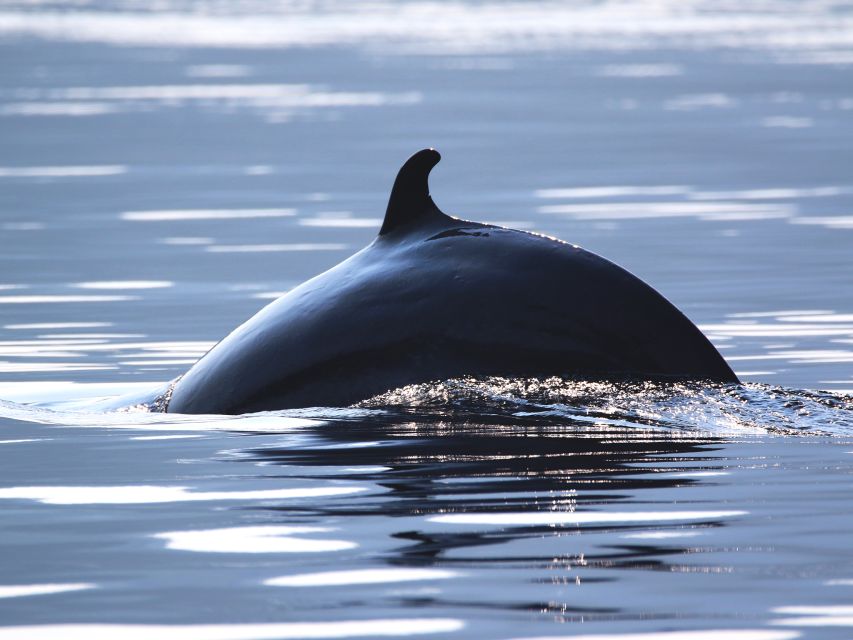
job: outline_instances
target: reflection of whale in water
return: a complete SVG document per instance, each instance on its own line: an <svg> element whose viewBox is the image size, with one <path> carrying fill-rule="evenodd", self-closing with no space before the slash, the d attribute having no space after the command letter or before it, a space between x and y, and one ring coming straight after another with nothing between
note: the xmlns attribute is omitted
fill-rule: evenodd
<svg viewBox="0 0 853 640"><path fill-rule="evenodd" d="M403 385L464 375L554 375L738 381L735 375L704 335L679 311L652 288L615 264L573 245L552 238L453 218L441 212L429 196L427 177L441 156L432 149L418 152L408 160L398 173L379 235L367 248L276 300L220 342L174 385L168 407L171 413L235 413L320 405L343 406Z"/></svg>
<svg viewBox="0 0 853 640"><path fill-rule="evenodd" d="M383 557L392 566L471 570L507 568L530 571L531 580L540 579L543 568L563 577L572 565L585 567L584 583L619 579L619 569L684 572L697 562L694 551L674 534L692 534L726 526L730 518L714 512L714 507L691 502L692 488L709 481L702 473L721 473L731 462L713 452L725 441L705 433L618 425L628 415L621 411L594 424L551 413L519 416L514 405L504 409L494 401L481 406L466 401L449 408L389 408L366 419L332 420L300 431L299 445L251 447L233 453L240 460L280 466L306 478L370 486L372 490L336 504L263 506L281 517L348 522L373 530L377 520L390 521L398 545ZM676 498L681 497L697 517L682 520L660 517L620 521L604 517L599 521L542 523L542 516L578 513L584 516L627 514L639 516L679 510ZM571 602L580 614L618 613L624 603L611 603L607 610L590 607L588 598ZM473 515L485 522L468 527L447 521L448 516L462 518ZM552 610L547 602L532 602L526 607L542 613ZM625 534L664 531L662 536L631 539ZM489 546L514 543L509 549L488 551Z"/></svg>

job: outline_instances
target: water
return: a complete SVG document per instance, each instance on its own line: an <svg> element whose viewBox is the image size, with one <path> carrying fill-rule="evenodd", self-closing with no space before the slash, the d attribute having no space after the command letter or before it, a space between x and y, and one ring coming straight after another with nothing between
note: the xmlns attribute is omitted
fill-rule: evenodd
<svg viewBox="0 0 853 640"><path fill-rule="evenodd" d="M3 2L0 14L0 638L255 638L391 636L525 638L549 636L696 639L849 638L853 627L853 553L850 542L853 477L853 178L853 6L844 2L527 3L223 3L171 0L152 6L130 2ZM428 145L445 158L431 176L432 195L447 213L554 235L602 254L647 280L699 324L746 383L741 387L610 385L557 380L456 380L395 391L351 409L315 409L235 417L93 412L93 399L147 392L185 371L210 345L277 295L351 254L375 236L396 169L409 154Z"/></svg>

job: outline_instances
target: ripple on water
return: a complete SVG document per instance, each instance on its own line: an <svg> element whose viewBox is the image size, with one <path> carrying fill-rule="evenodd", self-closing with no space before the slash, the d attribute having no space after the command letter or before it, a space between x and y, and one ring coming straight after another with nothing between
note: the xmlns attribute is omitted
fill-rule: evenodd
<svg viewBox="0 0 853 640"><path fill-rule="evenodd" d="M846 215L838 215L834 216L820 216L796 217L791 219L791 223L803 225L816 225L825 227L829 229L853 229L853 216Z"/></svg>
<svg viewBox="0 0 853 640"><path fill-rule="evenodd" d="M190 105L195 108L231 113L236 109L248 109L262 113L270 122L288 121L294 113L305 114L316 110L361 107L383 107L418 104L423 97L416 91L393 93L377 91L334 91L302 84L215 83L191 84L118 86L83 86L56 88L26 88L8 92L15 101L0 105L0 116L12 117L55 116L75 117L108 115L117 113L138 112L149 113L154 110L183 108ZM17 177L31 177L26 174L12 173ZM208 66L207 72L216 71Z"/></svg>
<svg viewBox="0 0 853 640"><path fill-rule="evenodd" d="M74 283L70 286L77 288L84 289L94 289L99 290L104 289L108 290L115 289L156 289L173 287L175 282L169 281L135 280L125 280L117 281L94 281Z"/></svg>
<svg viewBox="0 0 853 640"><path fill-rule="evenodd" d="M299 220L299 225L310 227L339 228L377 228L381 226L382 220L378 218L360 218L349 215L332 214L319 214L313 218L303 218Z"/></svg>
<svg viewBox="0 0 853 640"><path fill-rule="evenodd" d="M853 344L853 314L814 309L810 310L787 310L731 313L723 323L706 323L699 326L711 340L727 349L727 360L736 367L758 368L759 372L739 370L740 375L773 375L793 366L802 369L810 365L820 365L821 384L831 385L831 388L853 388L853 378L844 381L843 376L849 374L846 366L828 369L826 365L847 365L853 361L853 351L847 345Z"/></svg>
<svg viewBox="0 0 853 640"><path fill-rule="evenodd" d="M257 244L235 245L211 245L205 247L205 251L213 253L257 253L280 252L304 252L327 251L342 251L348 248L348 244L338 243L283 243L281 244Z"/></svg>
<svg viewBox="0 0 853 640"><path fill-rule="evenodd" d="M697 432L721 435L776 433L820 433L826 435L853 435L853 397L841 393L799 390L762 384L720 385L715 384L588 381L562 378L484 378L466 377L441 382L411 385L387 392L348 408L308 408L232 416L186 416L145 412L146 405L135 406L132 413L86 413L86 403L81 401L76 411L50 410L49 405L36 408L0 400L0 416L39 423L108 426L117 429L176 430L188 431L229 430L247 433L290 432L328 420L391 419L402 412L428 416L497 414L516 421L547 419L573 427L582 425L584 429L611 428ZM86 393L86 385L35 383L7 383L0 388L19 397L46 400L54 392L62 397L60 407L70 394L84 397L109 393L110 385L93 385L93 392ZM136 384L128 397L145 397L146 384ZM371 442L361 441L358 446L371 446Z"/></svg>
<svg viewBox="0 0 853 640"><path fill-rule="evenodd" d="M714 630L686 631L667 631L652 633L589 634L566 636L540 636L512 639L516 640L557 640L561 638L566 639L570 637L574 640L718 640L790 640L801 637L799 633L794 631L788 631L784 632L759 629L718 629Z"/></svg>
<svg viewBox="0 0 853 640"><path fill-rule="evenodd" d="M284 526L272 525L201 530L165 532L153 535L156 538L166 540L167 549L209 553L248 553L252 554L273 553L320 553L346 550L356 548L358 544L344 540L309 538L305 534L332 532L336 530L326 527Z"/></svg>
<svg viewBox="0 0 853 640"><path fill-rule="evenodd" d="M213 343L201 341L140 341L146 336L139 334L105 333L88 332L84 333L46 333L21 339L0 341L0 370L19 373L28 372L46 372L114 370L123 367L132 367L137 370L166 365L172 366L177 365L190 366L207 352ZM95 328L100 325L88 323L48 323L36 324L11 325L6 328L28 330L70 328ZM132 299L134 296L91 296L95 298L118 299ZM131 288L148 287L153 283L131 282ZM121 288L124 283L97 283ZM18 386L27 386L22 381Z"/></svg>
<svg viewBox="0 0 853 640"><path fill-rule="evenodd" d="M139 296L121 295L92 295L60 294L58 295L6 295L0 296L0 304L64 304L116 302L123 302L139 300Z"/></svg>
<svg viewBox="0 0 853 640"><path fill-rule="evenodd" d="M385 569L368 569L289 575L265 580L264 584L271 586L298 587L311 587L380 584L415 581L447 579L459 576L459 572L430 568L389 568Z"/></svg>
<svg viewBox="0 0 853 640"><path fill-rule="evenodd" d="M437 383L407 386L378 396L361 404L366 407L405 406L414 411L459 412L473 416L480 412L499 413L527 419L545 418L593 427L612 428L683 430L723 435L740 434L820 432L826 434L853 435L853 397L836 393L797 390L752 383L740 385L705 385L697 383L595 382L550 378L543 379L462 378Z"/></svg>
<svg viewBox="0 0 853 640"><path fill-rule="evenodd" d="M466 626L461 620L442 618L401 618L391 619L346 620L331 622L290 622L282 623L146 625L142 624L71 624L0 627L0 640L44 640L48 638L85 638L89 640L114 640L119 637L125 640L190 640L281 640L301 638L335 638L386 637L455 632Z"/></svg>
<svg viewBox="0 0 853 640"><path fill-rule="evenodd" d="M448 54L489 54L532 51L599 50L612 51L743 48L773 52L780 60L807 61L813 64L838 64L849 59L850 17L830 3L804 2L788 5L783 14L773 5L752 5L749 12L713 11L702 1L658 5L653 12L641 5L579 4L551 3L545 20L539 3L452 3L437 11L431 2L408 2L401 5L387 1L356 5L334 2L326 6L270 5L259 16L253 2L225 13L213 10L127 13L117 10L61 12L7 11L0 32L63 41L104 43L124 46L250 48L353 46L393 55L444 52ZM202 9L212 3L200 3Z"/></svg>
<svg viewBox="0 0 853 640"><path fill-rule="evenodd" d="M479 513L449 514L429 517L430 522L471 525L520 526L608 524L612 523L700 521L713 521L725 518L747 515L745 511L683 511L661 512L595 512L550 511L546 512L523 512Z"/></svg>
<svg viewBox="0 0 853 640"><path fill-rule="evenodd" d="M0 178L70 178L93 177L112 176L126 173L128 169L126 165L88 165L70 166L41 166L19 167L0 167Z"/></svg>
<svg viewBox="0 0 853 640"><path fill-rule="evenodd" d="M263 218L277 218L294 216L296 213L294 209L288 208L264 208L260 209L201 209L179 210L155 210L123 212L119 217L123 220L145 222L183 221L200 221Z"/></svg>
<svg viewBox="0 0 853 640"><path fill-rule="evenodd" d="M91 589L96 587L97 585L89 583L48 583L44 584L13 585L5 584L0 584L0 598L8 598L23 597L61 593Z"/></svg>
<svg viewBox="0 0 853 640"><path fill-rule="evenodd" d="M114 323L106 322L49 322L47 323L34 323L8 324L3 327L6 329L15 330L38 329L71 329L94 328L102 328L112 326Z"/></svg>
<svg viewBox="0 0 853 640"><path fill-rule="evenodd" d="M0 488L0 499L32 500L48 505L127 504L145 504L179 502L269 500L285 500L349 495L366 491L363 487L322 487L229 491L192 491L188 487L170 486L122 485L124 486L40 486Z"/></svg>
<svg viewBox="0 0 853 640"><path fill-rule="evenodd" d="M782 220L787 223L823 225L832 228L849 228L851 216L801 216L800 201L817 198L831 199L850 194L853 190L849 185L832 185L799 188L775 187L722 191L705 190L685 185L606 185L602 186L539 189L533 192L535 197L544 200L565 202L542 205L537 209L540 213L565 216L573 219L602 221L656 219L689 217L708 222L732 222L774 220ZM677 108L699 108L683 105ZM778 126L784 126L780 119Z"/></svg>
<svg viewBox="0 0 853 640"><path fill-rule="evenodd" d="M790 616L797 616L773 620L771 624L782 626L820 627L853 627L853 606L847 605L812 605L810 606L787 606L774 608L774 613Z"/></svg>

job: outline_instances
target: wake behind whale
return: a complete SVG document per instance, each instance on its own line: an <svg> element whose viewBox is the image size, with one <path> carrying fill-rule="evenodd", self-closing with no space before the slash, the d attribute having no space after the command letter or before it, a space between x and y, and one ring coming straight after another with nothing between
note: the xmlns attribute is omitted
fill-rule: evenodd
<svg viewBox="0 0 853 640"><path fill-rule="evenodd" d="M439 210L429 195L428 174L441 157L434 149L423 150L410 157L397 174L379 236L365 249L279 298L223 339L171 387L166 397L167 412L232 414L313 406L345 406L406 385L469 375L518 377L555 375L593 379L701 380L737 383L734 372L698 328L660 294L629 272L597 255L555 238L450 217Z"/></svg>

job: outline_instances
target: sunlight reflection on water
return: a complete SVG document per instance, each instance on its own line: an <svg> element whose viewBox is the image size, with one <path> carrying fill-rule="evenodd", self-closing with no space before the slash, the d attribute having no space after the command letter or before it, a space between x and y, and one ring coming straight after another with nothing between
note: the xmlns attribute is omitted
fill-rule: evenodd
<svg viewBox="0 0 853 640"><path fill-rule="evenodd" d="M451 619L403 619L358 620L331 622L228 624L190 625L76 624L9 627L0 627L0 640L43 640L47 638L86 638L90 640L112 640L118 637L128 640L150 640L154 638L161 640L281 640L295 638L334 638L403 636L438 633L447 633L460 630L465 625L462 621Z"/></svg>
<svg viewBox="0 0 853 640"><path fill-rule="evenodd" d="M849 174L853 5L846 1L764 2L734 7L710 0L655 3L338 2L169 0L152 8L133 0L10 0L0 12L0 38L10 61L0 82L0 274L0 430L0 496L3 504L0 639L82 637L200 640L431 635L473 638L552 637L689 640L843 639L849 637L851 438L853 434L853 311L849 297L853 188ZM398 161L428 145L445 154L429 185L440 207L459 216L558 236L625 265L668 297L708 334L748 383L722 386L592 382L565 379L456 379L393 390L354 408L316 408L231 417L152 413L150 401L218 339L275 298L374 239ZM111 413L122 393L133 410Z"/></svg>
<svg viewBox="0 0 853 640"><path fill-rule="evenodd" d="M43 504L62 505L97 504L139 504L200 501L240 500L238 501L292 499L344 495L361 492L365 489L357 487L317 487L313 488L236 491L188 491L188 487L172 486L92 486L88 487L58 486L16 487L0 488L0 499L21 499L38 501Z"/></svg>
<svg viewBox="0 0 853 640"><path fill-rule="evenodd" d="M305 538L304 534L331 532L335 529L319 527L258 526L209 530L168 532L156 534L155 538L167 540L166 547L170 549L196 552L215 553L317 553L340 551L357 547L356 543L343 540ZM324 494L319 493L313 494L318 497Z"/></svg>

